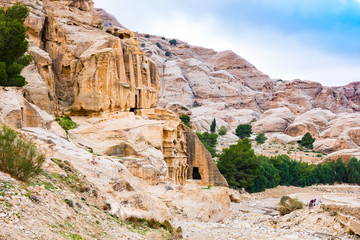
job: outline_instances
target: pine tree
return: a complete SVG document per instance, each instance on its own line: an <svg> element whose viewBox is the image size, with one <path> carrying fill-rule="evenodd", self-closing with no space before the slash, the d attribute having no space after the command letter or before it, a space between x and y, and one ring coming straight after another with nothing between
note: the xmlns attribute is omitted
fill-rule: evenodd
<svg viewBox="0 0 360 240"><path fill-rule="evenodd" d="M315 140L308 131L303 137L301 140L301 141L300 145L306 148L311 149L313 148L313 144Z"/></svg>
<svg viewBox="0 0 360 240"><path fill-rule="evenodd" d="M236 135L241 139L245 138L246 137L250 137L250 136L252 133L252 126L249 124L241 124L237 126L236 131Z"/></svg>
<svg viewBox="0 0 360 240"><path fill-rule="evenodd" d="M214 118L210 127L210 132L213 133L215 132L216 128L216 119Z"/></svg>
<svg viewBox="0 0 360 240"><path fill-rule="evenodd" d="M256 136L255 141L258 142L256 143L260 145L264 143L265 143L265 142L268 138L266 137L264 133L260 133Z"/></svg>
<svg viewBox="0 0 360 240"><path fill-rule="evenodd" d="M25 78L21 76L21 72L24 67L30 64L33 58L29 55L25 55L28 48L28 42L26 39L26 28L24 25L25 20L29 14L29 9L20 3L17 3L6 9L1 8L0 11L0 85L5 86L16 86L21 87L26 84Z"/></svg>

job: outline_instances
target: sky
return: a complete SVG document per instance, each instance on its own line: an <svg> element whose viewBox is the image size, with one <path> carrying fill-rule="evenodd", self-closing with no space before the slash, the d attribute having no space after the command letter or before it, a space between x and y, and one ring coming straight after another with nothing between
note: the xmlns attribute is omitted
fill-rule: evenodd
<svg viewBox="0 0 360 240"><path fill-rule="evenodd" d="M261 71L273 78L287 80L299 79L315 81L319 82L326 86L340 86L356 81L360 81L360 0L180 0L93 0L96 7L103 8L117 18L119 22L130 30L183 40L191 45L206 47L218 51L231 50L247 60Z"/></svg>

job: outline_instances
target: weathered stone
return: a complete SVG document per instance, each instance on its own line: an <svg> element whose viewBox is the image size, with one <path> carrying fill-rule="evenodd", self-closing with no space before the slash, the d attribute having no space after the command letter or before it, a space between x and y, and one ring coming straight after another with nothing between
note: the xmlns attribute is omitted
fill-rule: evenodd
<svg viewBox="0 0 360 240"><path fill-rule="evenodd" d="M224 186L228 187L228 184L225 179L217 168L214 162L210 153L206 149L193 131L187 127L185 127L186 133L187 146L188 158L188 178L201 182L201 185L209 185Z"/></svg>

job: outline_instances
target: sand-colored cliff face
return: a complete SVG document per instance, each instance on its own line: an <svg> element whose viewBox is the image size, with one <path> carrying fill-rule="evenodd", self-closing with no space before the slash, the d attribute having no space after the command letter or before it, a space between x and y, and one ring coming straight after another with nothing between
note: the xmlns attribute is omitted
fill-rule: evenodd
<svg viewBox="0 0 360 240"><path fill-rule="evenodd" d="M52 107L43 107L56 113L71 114L80 114L115 110L128 111L132 109L152 108L158 103L159 79L158 71L154 63L139 50L136 35L127 30L127 39L107 33L102 30L103 25L100 15L95 11L92 1L57 1L45 0L43 1L23 1L29 8L31 12L26 22L28 29L28 37L31 42L29 52L33 56L40 75L46 82L49 89L40 93L46 97ZM1 6L8 7L16 1L2 1ZM32 92L31 86L28 90L30 96ZM33 97L33 103L37 104L37 100Z"/></svg>

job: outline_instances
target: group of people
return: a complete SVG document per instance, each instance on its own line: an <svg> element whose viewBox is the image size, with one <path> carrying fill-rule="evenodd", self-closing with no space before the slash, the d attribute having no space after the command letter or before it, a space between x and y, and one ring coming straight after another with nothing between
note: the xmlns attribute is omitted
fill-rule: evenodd
<svg viewBox="0 0 360 240"><path fill-rule="evenodd" d="M321 198L317 198L319 199L313 199L308 202L309 207L316 206L314 205L319 205L321 202L322 204L322 202Z"/></svg>

